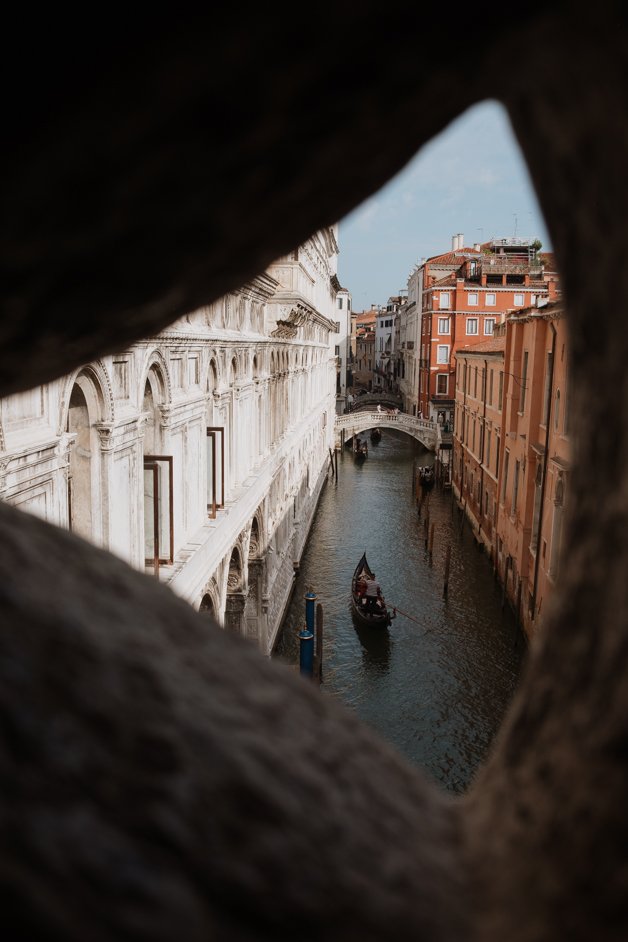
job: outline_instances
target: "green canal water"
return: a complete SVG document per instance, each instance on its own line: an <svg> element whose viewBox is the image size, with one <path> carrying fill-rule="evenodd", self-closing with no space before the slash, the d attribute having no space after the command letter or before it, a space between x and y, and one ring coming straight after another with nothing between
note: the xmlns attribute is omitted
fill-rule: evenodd
<svg viewBox="0 0 628 942"><path fill-rule="evenodd" d="M487 557L478 550L468 525L462 522L450 492L434 486L419 518L412 492L413 465L433 463L433 456L405 434L384 430L381 443L369 446L369 457L361 464L355 463L348 448L339 457L337 482L331 476L324 487L292 597L273 656L298 668L299 658L298 634L305 622L305 593L313 589L324 612L323 679L321 694L337 697L408 759L447 791L463 793L487 755L516 687L527 648L508 605L502 608L502 594ZM354 625L350 602L350 579L363 551L380 582L388 604L399 611L387 632ZM431 558L426 543L424 522L427 511L434 530ZM444 597L446 547L450 547L449 588Z"/></svg>

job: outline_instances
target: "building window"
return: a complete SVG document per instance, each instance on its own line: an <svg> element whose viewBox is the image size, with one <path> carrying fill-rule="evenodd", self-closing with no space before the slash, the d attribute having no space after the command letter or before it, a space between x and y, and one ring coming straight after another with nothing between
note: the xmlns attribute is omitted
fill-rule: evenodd
<svg viewBox="0 0 628 942"><path fill-rule="evenodd" d="M145 565L154 569L156 575L158 574L159 566L173 564L173 542L174 526L173 503L173 457L145 455L143 464L144 472L144 519Z"/></svg>
<svg viewBox="0 0 628 942"><path fill-rule="evenodd" d="M539 463L536 470L533 515L531 539L531 548L533 552L537 551L539 528L541 501L541 496L543 475L541 463Z"/></svg>
<svg viewBox="0 0 628 942"><path fill-rule="evenodd" d="M215 517L217 509L224 507L224 428L211 428L206 428L207 438L207 508L209 517Z"/></svg>
<svg viewBox="0 0 628 942"><path fill-rule="evenodd" d="M519 483L520 467L520 463L517 459L515 462L514 474L513 489L511 509L511 515L514 516L517 508L518 491Z"/></svg>
<svg viewBox="0 0 628 942"><path fill-rule="evenodd" d="M437 364L447 364L449 361L449 345L438 345L437 350Z"/></svg>
<svg viewBox="0 0 628 942"><path fill-rule="evenodd" d="M527 379L528 361L528 351L524 351L523 357L521 381L520 382L520 391L519 412L523 415L525 408Z"/></svg>
<svg viewBox="0 0 628 942"><path fill-rule="evenodd" d="M554 407L554 429L557 433L559 427L560 405L560 391L561 390L557 389L555 394Z"/></svg>
<svg viewBox="0 0 628 942"><path fill-rule="evenodd" d="M553 356L551 352L547 352L546 361L546 369L545 378L544 397L543 418L542 420L543 424L547 424L549 420L549 416L551 401L551 388L553 364Z"/></svg>
<svg viewBox="0 0 628 942"><path fill-rule="evenodd" d="M507 486L509 465L509 451L505 449L504 463L504 467L502 489L501 502L504 503L505 499Z"/></svg>
<svg viewBox="0 0 628 942"><path fill-rule="evenodd" d="M478 368L479 367L475 366L474 371L474 398L477 398L478 376Z"/></svg>
<svg viewBox="0 0 628 942"><path fill-rule="evenodd" d="M560 555L563 531L564 503L564 484L560 479L556 486L556 491L554 499L554 507L551 536L550 555L549 576L555 581L559 575L560 561Z"/></svg>
<svg viewBox="0 0 628 942"><path fill-rule="evenodd" d="M494 331L495 322L495 318L485 318L484 323L484 335L493 335Z"/></svg>
<svg viewBox="0 0 628 942"><path fill-rule="evenodd" d="M485 296L485 300L486 306L496 306L496 293L487 293Z"/></svg>
<svg viewBox="0 0 628 942"><path fill-rule="evenodd" d="M478 318L467 318L466 323L466 335L478 335Z"/></svg>
<svg viewBox="0 0 628 942"><path fill-rule="evenodd" d="M447 395L448 391L448 374L444 374L440 373L442 374L437 374L436 381L436 391L438 395Z"/></svg>
<svg viewBox="0 0 628 942"><path fill-rule="evenodd" d="M445 309L450 307L450 292L441 292L439 300L439 305L440 309Z"/></svg>
<svg viewBox="0 0 628 942"><path fill-rule="evenodd" d="M487 399L488 405L492 406L493 402L493 390L494 372L491 368L490 373L488 396L488 401Z"/></svg>
<svg viewBox="0 0 628 942"><path fill-rule="evenodd" d="M478 293L474 292L470 292L468 295L468 306L478 306Z"/></svg>
<svg viewBox="0 0 628 942"><path fill-rule="evenodd" d="M491 435L493 434L489 430L486 435L486 452L485 463L486 467L490 470L491 446Z"/></svg>
<svg viewBox="0 0 628 942"><path fill-rule="evenodd" d="M441 335L448 335L450 332L450 317L438 317L438 333Z"/></svg>
<svg viewBox="0 0 628 942"><path fill-rule="evenodd" d="M520 293L515 293L514 296L514 305L517 306L523 306L524 304L524 294Z"/></svg>
<svg viewBox="0 0 628 942"><path fill-rule="evenodd" d="M500 410L502 409L503 393L504 375L503 371L500 371L499 378L498 401L498 409Z"/></svg>
<svg viewBox="0 0 628 942"><path fill-rule="evenodd" d="M343 299L342 297L338 297L338 307L341 311L343 308Z"/></svg>

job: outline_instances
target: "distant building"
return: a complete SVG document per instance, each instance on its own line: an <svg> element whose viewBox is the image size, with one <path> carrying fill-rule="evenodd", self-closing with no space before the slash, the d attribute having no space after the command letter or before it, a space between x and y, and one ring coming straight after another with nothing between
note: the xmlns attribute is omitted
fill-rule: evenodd
<svg viewBox="0 0 628 942"><path fill-rule="evenodd" d="M352 321L352 338L355 337L355 351L353 363L353 392L354 396L360 389L372 390L374 370L376 321L380 308L373 305L369 311L355 312Z"/></svg>
<svg viewBox="0 0 628 942"><path fill-rule="evenodd" d="M378 311L376 319L373 387L373 391L386 392L393 391L397 386L395 374L395 336L396 324L399 310L405 302L405 298L399 295L390 297L386 305Z"/></svg>
<svg viewBox="0 0 628 942"><path fill-rule="evenodd" d="M453 237L451 251L428 259L421 265L421 322L418 391L419 411L426 417L451 423L453 416L455 355L458 349L481 343L493 334L495 326L503 320L507 311L536 305L539 299L556 298L557 282L554 278L545 278L543 258L538 251L538 243L522 239L499 239L467 247L463 246L463 237L460 233Z"/></svg>
<svg viewBox="0 0 628 942"><path fill-rule="evenodd" d="M345 410L350 390L353 383L353 361L351 349L352 314L352 300L350 292L346 288L339 287L336 296L336 314L338 326L338 335L334 338L336 342L334 349L334 354L336 358L336 412L341 415Z"/></svg>

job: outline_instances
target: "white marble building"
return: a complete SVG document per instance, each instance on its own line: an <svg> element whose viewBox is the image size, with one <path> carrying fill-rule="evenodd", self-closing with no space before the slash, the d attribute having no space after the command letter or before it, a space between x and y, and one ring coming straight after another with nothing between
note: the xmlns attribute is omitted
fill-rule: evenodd
<svg viewBox="0 0 628 942"><path fill-rule="evenodd" d="M239 290L204 308L193 312L153 339L144 340L123 353L108 356L50 384L0 401L0 498L66 528L115 553L165 583L197 609L211 612L222 626L255 640L267 655L272 650L326 474L334 432L336 373L331 334L336 332L336 264L338 249L333 230L324 230Z"/></svg>

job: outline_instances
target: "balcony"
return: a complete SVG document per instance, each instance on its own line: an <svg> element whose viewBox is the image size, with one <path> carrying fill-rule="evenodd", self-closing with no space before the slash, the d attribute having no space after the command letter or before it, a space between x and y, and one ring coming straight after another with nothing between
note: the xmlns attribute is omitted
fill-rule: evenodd
<svg viewBox="0 0 628 942"><path fill-rule="evenodd" d="M533 258L529 259L526 253L525 255L495 255L485 256L478 260L478 265L476 271L476 275L481 274L489 275L494 274L536 275L540 277L543 269L542 263L538 260Z"/></svg>

